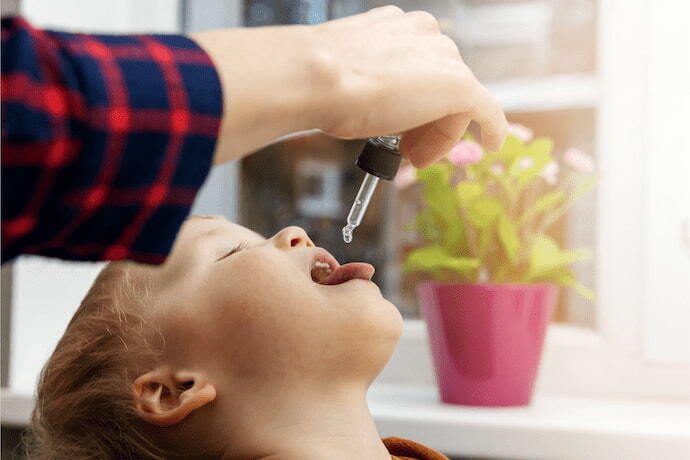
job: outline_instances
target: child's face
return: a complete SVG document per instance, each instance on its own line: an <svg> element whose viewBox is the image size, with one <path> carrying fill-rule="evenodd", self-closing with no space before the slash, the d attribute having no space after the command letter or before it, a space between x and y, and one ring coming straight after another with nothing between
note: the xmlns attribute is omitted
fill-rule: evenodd
<svg viewBox="0 0 690 460"><path fill-rule="evenodd" d="M402 323L398 310L382 296L377 286L366 278L374 272L360 271L361 279L351 279L335 285L323 285L311 280L314 261L330 260L321 248L316 248L302 229L290 226L268 240L241 226L213 217L194 217L184 224L169 259L161 269L163 275L153 289L160 300L152 311L166 339L166 356L174 357L176 364L189 367L203 367L206 372L233 376L233 386L239 381L265 383L278 378L281 383L329 380L339 376L356 379L373 379L387 361L401 333ZM239 244L245 247L232 255L226 254Z"/></svg>

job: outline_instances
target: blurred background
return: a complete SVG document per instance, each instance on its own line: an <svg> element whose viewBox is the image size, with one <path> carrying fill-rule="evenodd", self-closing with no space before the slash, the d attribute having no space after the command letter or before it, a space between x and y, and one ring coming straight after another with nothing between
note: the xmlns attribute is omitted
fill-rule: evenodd
<svg viewBox="0 0 690 460"><path fill-rule="evenodd" d="M690 117L690 36L683 22L690 10L686 2L641 0L451 0L386 2L374 0L149 0L145 2L93 0L25 0L3 2L3 12L18 11L37 26L100 33L161 32L177 33L222 27L318 23L392 3L407 11L422 9L434 14L444 32L455 40L467 64L502 104L510 120L554 140L556 157L571 146L593 155L599 176L598 189L581 201L556 225L553 237L566 246L591 248L595 257L574 267L579 279L598 293L594 303L563 289L549 332L536 393L545 396L531 407L507 413L443 412L438 418L453 419L446 427L413 421L412 412L386 407L385 390L372 397L372 409L383 433L409 437L444 449L450 455L481 458L604 458L602 453L622 453L612 458L680 458L678 448L690 448L690 223L690 145L686 131ZM281 140L238 163L215 168L196 204L194 212L222 214L267 236L288 225L303 226L318 245L326 247L341 261L366 260L377 267L375 281L406 318L405 333L394 358L379 379L381 385L427 390L433 383L428 347L414 294L415 278L400 271L403 252L418 243L414 234L403 229L419 206L419 191L413 187L398 191L392 184L381 185L352 245L343 245L340 231L364 173L353 165L361 144L312 135L295 135ZM2 268L2 323L3 459L26 419L37 374L102 264L75 264L36 258L23 258ZM657 420L656 429L627 424L631 416Z"/></svg>

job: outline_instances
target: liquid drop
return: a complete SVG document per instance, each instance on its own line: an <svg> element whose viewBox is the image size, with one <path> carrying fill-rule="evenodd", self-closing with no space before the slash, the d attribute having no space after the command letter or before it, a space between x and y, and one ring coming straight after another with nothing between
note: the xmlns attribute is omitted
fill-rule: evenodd
<svg viewBox="0 0 690 460"><path fill-rule="evenodd" d="M350 226L346 226L342 228L343 239L345 243L351 243L353 238L353 230Z"/></svg>

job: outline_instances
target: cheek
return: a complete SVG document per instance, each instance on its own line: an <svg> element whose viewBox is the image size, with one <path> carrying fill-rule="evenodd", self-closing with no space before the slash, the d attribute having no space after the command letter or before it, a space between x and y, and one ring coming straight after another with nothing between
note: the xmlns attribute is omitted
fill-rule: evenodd
<svg viewBox="0 0 690 460"><path fill-rule="evenodd" d="M256 314L271 312L276 315L287 314L296 310L306 311L317 299L317 291L314 284L309 277L283 256L279 254L262 254L258 251L253 251L238 256L232 263L221 267L213 274L214 280L209 287L218 303L241 304Z"/></svg>
<svg viewBox="0 0 690 460"><path fill-rule="evenodd" d="M304 331L319 331L323 328L324 314L323 301L310 278L298 270L294 265L279 258L269 262L266 258L252 257L251 252L214 271L205 281L203 292L207 295L210 308L209 327L217 331L227 349L232 349L237 359L257 358L266 359L269 353L274 359L284 352L299 353L300 349L307 348L316 338L316 332L310 335Z"/></svg>

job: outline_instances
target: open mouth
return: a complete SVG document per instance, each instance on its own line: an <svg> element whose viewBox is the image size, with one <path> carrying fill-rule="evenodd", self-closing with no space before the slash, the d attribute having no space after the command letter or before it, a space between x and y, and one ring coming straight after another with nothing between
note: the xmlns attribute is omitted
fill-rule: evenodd
<svg viewBox="0 0 690 460"><path fill-rule="evenodd" d="M370 281L375 271L372 265L365 263L351 263L340 265L331 254L319 247L311 265L311 276L313 281L319 284L326 285L338 285L353 280L358 279Z"/></svg>

